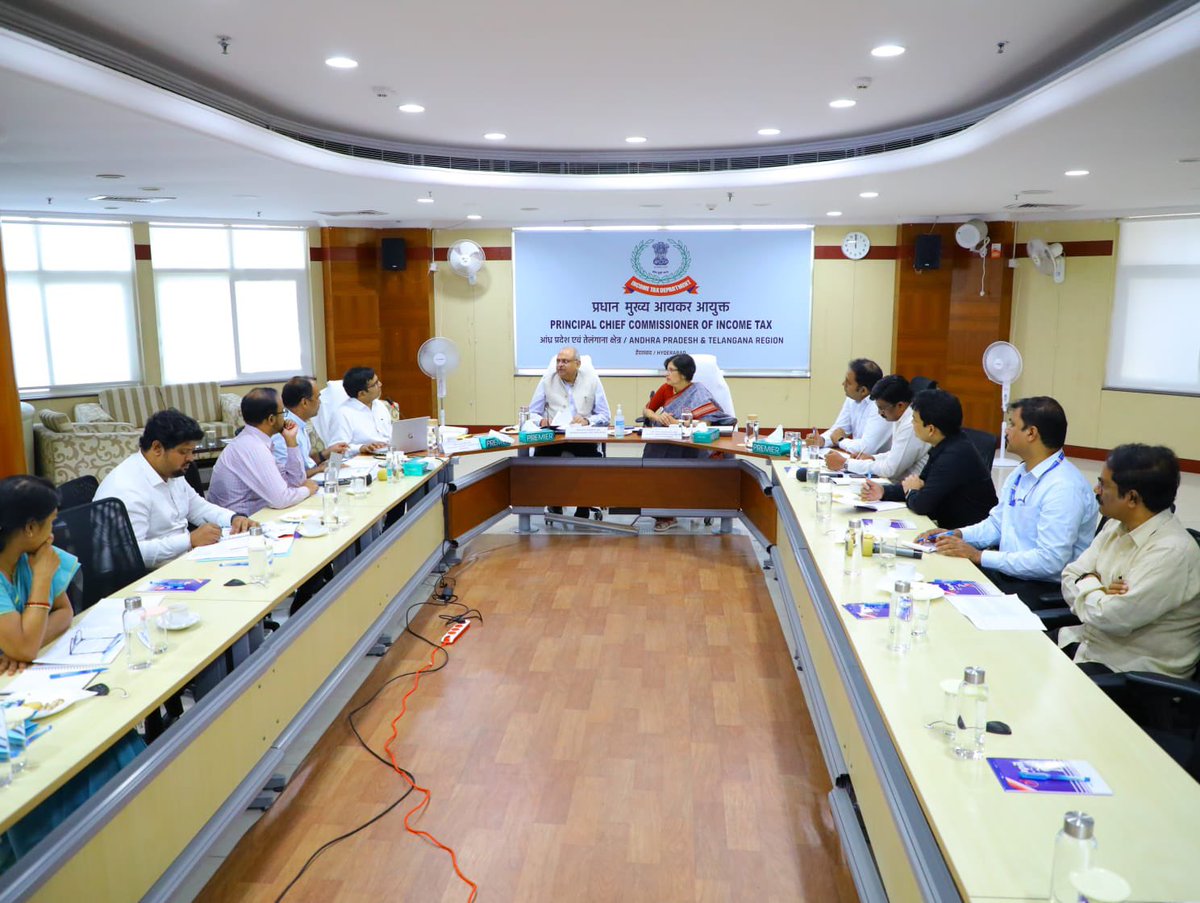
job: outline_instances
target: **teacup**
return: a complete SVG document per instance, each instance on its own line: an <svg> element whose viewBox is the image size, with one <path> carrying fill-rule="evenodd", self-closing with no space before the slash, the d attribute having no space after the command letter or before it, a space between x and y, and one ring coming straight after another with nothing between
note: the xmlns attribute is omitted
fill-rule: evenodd
<svg viewBox="0 0 1200 903"><path fill-rule="evenodd" d="M305 518L301 525L302 532L309 533L317 533L321 532L322 526L322 521L320 517L315 515Z"/></svg>
<svg viewBox="0 0 1200 903"><path fill-rule="evenodd" d="M165 625L172 628L181 626L186 624L191 620L193 616L186 603L176 603L168 604L166 614L162 617Z"/></svg>

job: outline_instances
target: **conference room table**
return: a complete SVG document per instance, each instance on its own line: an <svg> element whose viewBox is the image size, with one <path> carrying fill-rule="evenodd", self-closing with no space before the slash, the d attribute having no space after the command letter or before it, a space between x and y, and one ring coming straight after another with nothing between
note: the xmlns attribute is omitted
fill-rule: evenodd
<svg viewBox="0 0 1200 903"><path fill-rule="evenodd" d="M1200 787L1131 721L1040 632L981 632L945 600L932 602L929 635L903 657L887 651L887 621L857 621L842 606L850 602L883 601L888 574L880 558L867 558L860 577L844 577L841 537L854 508L837 503L828 522L816 519L813 493L795 479L793 465L750 452L738 434L698 448L725 452L720 461L609 456L604 458L535 457L527 444L454 455L430 475L380 484L344 503L350 523L323 537L297 540L267 586L223 587L237 568L179 559L151 576L210 578L187 602L203 619L195 629L170 635L176 646L145 672L130 676L118 662L104 680L129 692L83 703L52 719L56 729L31 746L32 768L0 794L0 827L7 827L190 680L306 580L357 543L375 536L337 577L152 745L133 764L5 876L5 899L165 899L276 769L288 744L390 621L423 592L422 579L469 540L506 517L560 504L639 508L644 512L738 519L768 552L778 584L777 613L830 775L830 806L857 889L863 900L1046 900L1055 834L1067 809L1081 808L1095 816L1101 863L1131 881L1134 900L1200 900L1200 870L1193 862L1200 822ZM957 760L940 732L924 725L944 717L943 680L960 677L965 665L985 666L992 695L988 717L1011 725L1012 736L987 735L987 755L1088 760L1113 789L1112 796L1006 793L985 762ZM928 555L915 564L924 578L987 580L969 561ZM886 513L914 522L913 535L930 522L904 509ZM403 502L408 510L379 535L384 517ZM629 437L608 444L638 445L646 440ZM316 511L318 498L297 507Z"/></svg>

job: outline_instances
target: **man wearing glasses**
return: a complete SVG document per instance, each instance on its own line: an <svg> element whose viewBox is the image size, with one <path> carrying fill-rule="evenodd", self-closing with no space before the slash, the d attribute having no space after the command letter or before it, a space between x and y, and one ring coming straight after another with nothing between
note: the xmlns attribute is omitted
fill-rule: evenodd
<svg viewBox="0 0 1200 903"><path fill-rule="evenodd" d="M367 367L355 367L349 369L343 377L342 386L349 399L336 412L327 445L332 446L342 442L348 445L348 455L369 454L390 446L393 420L387 404L381 401L383 384L374 370Z"/></svg>
<svg viewBox="0 0 1200 903"><path fill-rule="evenodd" d="M1098 516L1098 502L1088 481L1066 457L1063 450L1068 422L1062 406L1053 398L1040 395L1011 402L1006 425L1007 448L1023 462L1010 473L999 493L999 501L984 521L948 533L930 529L916 538L920 541L935 541L938 554L967 558L974 562L1002 592L1017 594L1032 610L1062 603L1041 603L1041 595L1057 594L1064 567L1084 554L1095 533Z"/></svg>
<svg viewBox="0 0 1200 903"><path fill-rule="evenodd" d="M226 447L214 467L208 497L210 502L240 513L252 513L264 507L280 509L294 505L316 492L318 484L306 478L306 471L297 440L297 423L285 419L285 409L277 391L269 388L254 388L243 397L240 407L246 426ZM278 466L272 450L272 437L282 435L286 448L285 465Z"/></svg>
<svg viewBox="0 0 1200 903"><path fill-rule="evenodd" d="M826 465L831 470L887 478L898 482L909 476L919 476L928 460L930 446L915 435L911 407L913 392L907 379L897 373L881 378L871 389L870 396L883 420L892 425L890 448L885 452L875 455L863 452L851 455L838 451L831 451L826 458Z"/></svg>

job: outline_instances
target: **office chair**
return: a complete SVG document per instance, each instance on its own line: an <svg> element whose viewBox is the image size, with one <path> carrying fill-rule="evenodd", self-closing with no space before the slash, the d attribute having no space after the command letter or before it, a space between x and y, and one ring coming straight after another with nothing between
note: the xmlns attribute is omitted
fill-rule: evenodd
<svg viewBox="0 0 1200 903"><path fill-rule="evenodd" d="M993 466L995 452L998 447L998 437L985 431L971 428L963 428L962 432L980 455L989 471Z"/></svg>
<svg viewBox="0 0 1200 903"><path fill-rule="evenodd" d="M58 488L59 502L59 509L71 508L91 503L98 489L99 482L94 475L84 475L61 484Z"/></svg>
<svg viewBox="0 0 1200 903"><path fill-rule="evenodd" d="M929 389L934 389L939 388L937 381L924 376L916 376L909 381L910 387L914 395L919 392Z"/></svg>
<svg viewBox="0 0 1200 903"><path fill-rule="evenodd" d="M67 592L76 613L85 610L99 600L145 575L147 571L123 502L115 498L106 498L73 508L60 510L54 524L54 545L76 556L80 562L80 569Z"/></svg>
<svg viewBox="0 0 1200 903"><path fill-rule="evenodd" d="M1134 722L1193 777L1200 782L1200 684L1194 679L1182 679L1149 672L1126 672L1096 676L1092 678Z"/></svg>

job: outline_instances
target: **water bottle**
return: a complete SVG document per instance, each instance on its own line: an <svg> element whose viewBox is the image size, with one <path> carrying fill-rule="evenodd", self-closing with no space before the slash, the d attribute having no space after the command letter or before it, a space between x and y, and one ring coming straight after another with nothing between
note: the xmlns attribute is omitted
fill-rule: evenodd
<svg viewBox="0 0 1200 903"><path fill-rule="evenodd" d="M3 758L0 762L0 789L12 783L13 777L13 762L16 745L11 736L9 728L10 723L15 727L20 714L11 709L0 706L0 754ZM22 730L25 724L21 721Z"/></svg>
<svg viewBox="0 0 1200 903"><path fill-rule="evenodd" d="M395 452L389 449L384 468L384 477L386 481L390 482L395 479Z"/></svg>
<svg viewBox="0 0 1200 903"><path fill-rule="evenodd" d="M268 582L268 538L263 532L261 526L256 526L251 528L248 540L247 551L249 570L249 582L263 586Z"/></svg>
<svg viewBox="0 0 1200 903"><path fill-rule="evenodd" d="M134 671L143 670L151 665L151 651L146 636L146 619L141 597L125 597L122 625L127 656L127 668Z"/></svg>
<svg viewBox="0 0 1200 903"><path fill-rule="evenodd" d="M1091 867L1095 859L1097 844L1094 834L1094 818L1088 814L1073 810L1065 813L1062 829L1056 834L1052 867L1050 903L1076 903L1078 895L1071 880L1072 872L1084 872Z"/></svg>
<svg viewBox="0 0 1200 903"><path fill-rule="evenodd" d="M889 606L889 630L891 635L888 650L902 655L910 651L912 639L913 611L913 602L910 582L906 580L897 580L894 584L894 589Z"/></svg>
<svg viewBox="0 0 1200 903"><path fill-rule="evenodd" d="M988 688L985 681L985 669L978 667L966 667L958 693L958 706L957 731L954 748L955 756L962 759L981 759L984 755L984 738L987 721Z"/></svg>
<svg viewBox="0 0 1200 903"><path fill-rule="evenodd" d="M618 404L614 421L614 438L624 438L626 433L625 426L625 420L622 408L620 404Z"/></svg>
<svg viewBox="0 0 1200 903"><path fill-rule="evenodd" d="M331 465L326 471L322 494L322 519L325 527L331 531L338 529L338 500L339 491L337 470Z"/></svg>
<svg viewBox="0 0 1200 903"><path fill-rule="evenodd" d="M856 576L862 572L862 527L860 519L851 519L848 523L844 541L845 558L844 563L844 576Z"/></svg>

